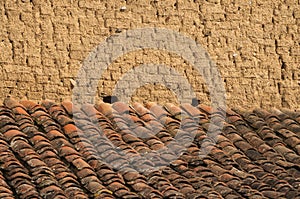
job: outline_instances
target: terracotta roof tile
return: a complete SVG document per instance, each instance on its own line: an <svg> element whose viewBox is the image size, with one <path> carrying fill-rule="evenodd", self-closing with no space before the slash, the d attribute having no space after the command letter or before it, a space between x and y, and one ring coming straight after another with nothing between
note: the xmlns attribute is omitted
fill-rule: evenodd
<svg viewBox="0 0 300 199"><path fill-rule="evenodd" d="M95 105L74 106L70 101L59 104L46 100L39 104L27 100L19 102L9 97L0 108L0 198L147 198L300 198L300 124L300 113L286 109L280 110L275 109L271 110L255 109L256 110L226 109L226 118L223 110L214 110L208 106L201 104L196 107L189 104L178 106L169 103L164 106L153 103L128 105L122 102L110 104L100 102ZM213 139L207 134L208 128L220 133ZM189 145L183 146L180 145L190 139ZM167 147L171 149L169 153L163 152ZM125 152L122 156L116 149ZM152 154L148 160L146 154ZM209 152L204 157L205 149ZM214 125L210 122L214 117ZM224 125L221 130L220 124Z"/></svg>

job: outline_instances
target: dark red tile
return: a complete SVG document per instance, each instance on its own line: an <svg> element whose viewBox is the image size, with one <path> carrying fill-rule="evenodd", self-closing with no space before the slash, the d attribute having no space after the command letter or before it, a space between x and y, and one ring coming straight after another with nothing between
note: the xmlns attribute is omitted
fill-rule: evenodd
<svg viewBox="0 0 300 199"><path fill-rule="evenodd" d="M160 119L162 117L171 115L162 107L163 106L158 105L155 103L147 103L146 106L156 117L156 118Z"/></svg>
<svg viewBox="0 0 300 199"><path fill-rule="evenodd" d="M40 190L40 195L44 198L51 198L60 197L67 198L62 196L64 196L64 194L59 187L58 187L54 185L49 185L51 186L46 186L46 187Z"/></svg>
<svg viewBox="0 0 300 199"><path fill-rule="evenodd" d="M130 114L128 113L133 112L128 105L123 102L115 102L114 104L113 102L112 108L114 109L122 115L123 114Z"/></svg>
<svg viewBox="0 0 300 199"><path fill-rule="evenodd" d="M3 133L5 137L8 141L10 141L14 138L18 137L26 139L27 136L25 134L18 130L9 130Z"/></svg>
<svg viewBox="0 0 300 199"><path fill-rule="evenodd" d="M16 107L16 109L15 107L13 111L17 114L29 116L29 115L26 111L24 106L24 108L22 107Z"/></svg>
<svg viewBox="0 0 300 199"><path fill-rule="evenodd" d="M76 169L80 171L81 170L85 168L91 168L89 164L80 158L73 160L72 163Z"/></svg>

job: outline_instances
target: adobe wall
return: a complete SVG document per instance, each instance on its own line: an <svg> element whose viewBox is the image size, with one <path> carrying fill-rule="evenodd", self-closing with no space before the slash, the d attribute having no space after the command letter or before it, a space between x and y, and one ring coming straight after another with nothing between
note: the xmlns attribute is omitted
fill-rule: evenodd
<svg viewBox="0 0 300 199"><path fill-rule="evenodd" d="M0 98L10 95L20 99L27 98L32 100L51 99L58 101L71 98L72 87L71 81L75 79L83 61L95 47L110 35L131 29L147 27L161 27L177 31L195 40L207 51L219 70L226 87L227 105L235 106L251 107L255 106L300 108L300 0L184 0L151 0L104 1L64 0L24 0L20 1L6 0L1 0L0 33ZM148 49L125 54L112 63L99 82L98 91L99 95L112 93L112 89L124 74L140 64L163 64L171 67L187 78L199 98L205 103L209 103L208 90L203 78L195 72L192 66L181 57L173 53L164 52ZM174 93L163 85L146 85L138 89L132 97L132 101L139 101L178 102ZM164 75L171 71L155 70ZM128 89L135 82L128 83ZM169 84L177 83L170 80ZM126 10L120 9L125 6Z"/></svg>

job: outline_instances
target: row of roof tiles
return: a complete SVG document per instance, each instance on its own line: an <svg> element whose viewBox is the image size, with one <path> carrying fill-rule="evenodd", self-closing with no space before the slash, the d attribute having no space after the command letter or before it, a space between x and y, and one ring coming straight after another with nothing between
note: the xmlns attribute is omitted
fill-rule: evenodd
<svg viewBox="0 0 300 199"><path fill-rule="evenodd" d="M178 106L167 104L163 106L153 103L128 105L121 102L111 104L100 102L94 105L73 106L71 102L56 103L49 101L44 101L39 104L29 101L17 101L8 97L0 108L0 198L300 198L300 113L286 109L269 111L257 109L251 111L238 109L216 110L201 104L195 107L189 104Z"/></svg>

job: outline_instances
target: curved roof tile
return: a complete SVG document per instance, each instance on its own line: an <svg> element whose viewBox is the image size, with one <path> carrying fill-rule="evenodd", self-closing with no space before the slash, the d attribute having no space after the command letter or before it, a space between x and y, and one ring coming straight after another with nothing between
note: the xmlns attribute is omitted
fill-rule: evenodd
<svg viewBox="0 0 300 199"><path fill-rule="evenodd" d="M111 104L100 102L95 105L74 106L71 102L56 103L46 100L39 104L28 100L18 101L8 97L0 108L0 198L166 198L300 198L300 112L284 109L265 110L261 109L249 110L234 109L225 111L215 110L208 106L201 104L195 107L189 104L178 106L169 103L164 106L153 103L128 105L121 102ZM214 123L209 122L215 117ZM213 130L208 134L208 129Z"/></svg>

